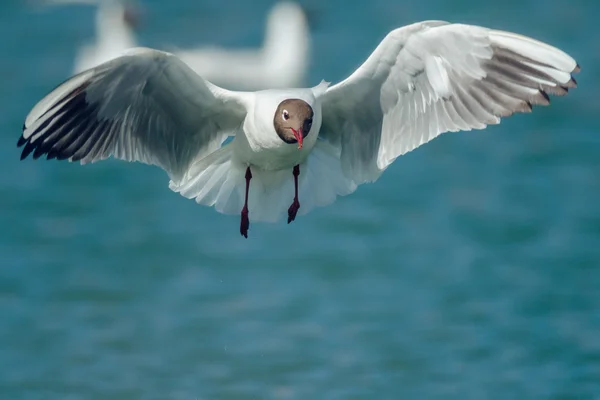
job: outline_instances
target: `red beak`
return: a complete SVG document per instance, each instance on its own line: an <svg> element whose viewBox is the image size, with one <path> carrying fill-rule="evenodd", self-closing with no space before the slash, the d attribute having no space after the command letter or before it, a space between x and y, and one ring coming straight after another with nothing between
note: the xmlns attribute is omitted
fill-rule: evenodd
<svg viewBox="0 0 600 400"><path fill-rule="evenodd" d="M298 149L302 149L303 145L303 140L302 129L296 130L292 128L290 128L292 131L298 143Z"/></svg>

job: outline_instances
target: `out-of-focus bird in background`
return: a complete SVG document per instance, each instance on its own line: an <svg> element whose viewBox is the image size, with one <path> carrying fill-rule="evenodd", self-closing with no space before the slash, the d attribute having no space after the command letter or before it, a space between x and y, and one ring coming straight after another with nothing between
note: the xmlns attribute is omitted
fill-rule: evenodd
<svg viewBox="0 0 600 400"><path fill-rule="evenodd" d="M268 14L263 46L255 49L231 49L213 46L187 50L173 48L171 52L181 59L202 77L216 84L239 90L257 90L271 88L301 87L306 85L305 79L307 70L310 63L310 38L309 15L302 6L294 2L283 1L275 4Z"/></svg>
<svg viewBox="0 0 600 400"><path fill-rule="evenodd" d="M138 26L141 14L141 9L138 3L128 0L49 0L44 4L53 5L65 5L76 4L91 5L97 7L95 19L95 38L93 42L82 45L78 50L74 60L73 73L76 74L120 56L124 51L137 45L135 34L135 30Z"/></svg>
<svg viewBox="0 0 600 400"><path fill-rule="evenodd" d="M267 17L263 47L253 48L229 48L207 45L201 47L188 49L174 48L169 49L200 75L216 84L239 90L259 90L269 88L301 87L306 85L305 79L310 60L310 34L309 13L299 3L288 1L280 1L271 8ZM48 0L45 4L56 5L83 4L97 6L94 42L83 45L77 52L72 73L76 74L120 56L126 50L137 46L135 31L139 24L141 9L139 3L128 0Z"/></svg>

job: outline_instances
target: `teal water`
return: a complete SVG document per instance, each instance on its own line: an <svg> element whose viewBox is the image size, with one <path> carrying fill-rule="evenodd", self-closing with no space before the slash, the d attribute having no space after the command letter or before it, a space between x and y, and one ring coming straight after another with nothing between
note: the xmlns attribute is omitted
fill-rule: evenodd
<svg viewBox="0 0 600 400"><path fill-rule="evenodd" d="M571 53L582 65L578 89L529 115L518 115L484 131L449 133L397 160L376 183L363 186L354 194L297 219L293 224L253 224L248 241L239 236L237 217L221 215L169 191L167 176L157 168L111 160L86 167L62 162L20 161L16 143L25 114L45 93L69 75L77 44L91 37L92 8L73 6L33 11L21 3L7 1L0 4L0 372L0 399L600 399L600 115L600 33L597 20L600 4L589 1L509 0L496 2L423 0L349 2L337 0L310 3L320 14L314 31L311 85L323 78L334 82L348 75L392 28L425 19L443 19L511 30L547 41ZM145 1L146 21L139 40L145 46L213 44L259 45L269 1Z"/></svg>

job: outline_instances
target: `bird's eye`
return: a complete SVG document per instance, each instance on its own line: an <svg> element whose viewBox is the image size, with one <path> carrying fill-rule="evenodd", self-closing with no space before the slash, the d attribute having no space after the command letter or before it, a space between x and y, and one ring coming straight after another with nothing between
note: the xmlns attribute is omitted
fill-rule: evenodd
<svg viewBox="0 0 600 400"><path fill-rule="evenodd" d="M289 118L289 114L287 110L283 110L282 114L282 118L285 120L288 120Z"/></svg>

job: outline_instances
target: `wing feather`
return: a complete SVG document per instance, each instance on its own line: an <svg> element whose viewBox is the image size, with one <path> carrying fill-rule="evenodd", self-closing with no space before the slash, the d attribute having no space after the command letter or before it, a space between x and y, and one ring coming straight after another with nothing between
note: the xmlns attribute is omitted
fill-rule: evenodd
<svg viewBox="0 0 600 400"><path fill-rule="evenodd" d="M572 75L580 70L573 58L555 47L521 35L475 26L448 23L443 21L426 21L397 29L389 33L362 66L345 80L329 88L322 98L323 118L320 137L341 149L341 161L348 178L358 184L377 179L383 170L399 156L448 131L481 129L517 112L530 112L532 105L549 105L549 95L564 95L577 84Z"/></svg>
<svg viewBox="0 0 600 400"><path fill-rule="evenodd" d="M123 56L76 75L57 87L39 102L27 116L18 145L23 147L21 160L32 154L34 159L46 155L48 159L67 159L83 163L94 162L111 156L128 161L138 161L162 167L175 179L184 173L193 159L216 150L228 135L233 135L241 125L246 113L245 93L224 90L199 77L185 64L171 54L151 49L137 48L129 51Z"/></svg>

